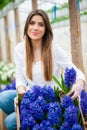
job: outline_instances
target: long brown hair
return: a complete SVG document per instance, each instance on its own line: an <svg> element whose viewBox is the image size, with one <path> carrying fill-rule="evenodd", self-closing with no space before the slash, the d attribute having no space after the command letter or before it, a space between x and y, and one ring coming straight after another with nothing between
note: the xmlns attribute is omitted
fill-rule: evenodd
<svg viewBox="0 0 87 130"><path fill-rule="evenodd" d="M42 16L42 17L44 21L46 30L44 35L42 39L42 52L41 57L43 65L44 71L44 77L46 81L48 81L52 79L52 58L51 49L51 45L53 38L53 34L52 29L50 25L49 19L47 14L44 10L39 9L35 10L31 11L32 12L28 15L25 25L24 32L24 36L26 44L26 71L27 75L31 80L32 78L32 71L33 55L33 48L32 46L30 37L27 35L28 26L31 19L34 15L38 15Z"/></svg>

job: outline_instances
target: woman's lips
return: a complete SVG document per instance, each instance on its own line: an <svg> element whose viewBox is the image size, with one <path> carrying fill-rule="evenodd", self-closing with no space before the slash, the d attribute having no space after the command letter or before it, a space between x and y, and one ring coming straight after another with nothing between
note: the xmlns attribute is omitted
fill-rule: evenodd
<svg viewBox="0 0 87 130"><path fill-rule="evenodd" d="M39 34L40 33L35 32L31 33L35 36Z"/></svg>

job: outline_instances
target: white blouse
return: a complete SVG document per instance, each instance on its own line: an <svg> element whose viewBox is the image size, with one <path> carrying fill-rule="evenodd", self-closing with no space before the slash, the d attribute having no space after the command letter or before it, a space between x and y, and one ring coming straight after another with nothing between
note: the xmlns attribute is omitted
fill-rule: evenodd
<svg viewBox="0 0 87 130"><path fill-rule="evenodd" d="M43 74L43 68L41 62L42 61L39 61L35 63L33 63L32 72L32 79L34 80L29 79L26 74L26 61L25 46L25 42L20 42L22 43L18 43L15 48L14 53L14 59L16 66L16 87L20 86L21 85L25 86L26 88L28 83L28 88L33 86L34 85L38 85L42 86L46 85L49 86L49 85L53 87L53 86L57 86L57 85L53 80L51 81L45 81ZM77 80L80 79L81 79L85 80L85 76L84 75L72 62L61 47L60 48L58 44L53 43L52 46L52 52L53 68L53 75L54 75L58 78L56 79L60 79L60 76L61 70L66 68L67 67L69 68L74 67L77 73Z"/></svg>

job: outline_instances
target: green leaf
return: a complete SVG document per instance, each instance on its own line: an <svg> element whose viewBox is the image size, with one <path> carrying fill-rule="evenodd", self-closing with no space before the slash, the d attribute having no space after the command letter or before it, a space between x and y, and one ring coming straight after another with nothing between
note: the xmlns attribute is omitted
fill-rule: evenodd
<svg viewBox="0 0 87 130"><path fill-rule="evenodd" d="M14 0L1 0L0 3L0 10L2 10L5 6L11 2L14 2Z"/></svg>
<svg viewBox="0 0 87 130"><path fill-rule="evenodd" d="M63 88L63 86L62 85L53 74L52 77L53 79L62 90Z"/></svg>
<svg viewBox="0 0 87 130"><path fill-rule="evenodd" d="M18 103L20 104L22 100L23 96L22 94L18 94Z"/></svg>
<svg viewBox="0 0 87 130"><path fill-rule="evenodd" d="M67 92L67 90L64 84L63 77L61 74L61 82L63 83L60 83L58 79L53 75L52 76L53 81L54 80L64 93L65 95Z"/></svg>
<svg viewBox="0 0 87 130"><path fill-rule="evenodd" d="M63 88L63 89L66 95L69 91L69 88L68 90L64 82L64 79L61 73L61 81Z"/></svg>
<svg viewBox="0 0 87 130"><path fill-rule="evenodd" d="M56 97L57 101L60 102L59 92L59 88L54 86L54 90Z"/></svg>
<svg viewBox="0 0 87 130"><path fill-rule="evenodd" d="M78 106L79 102L77 98L73 100L75 101L74 102L75 106Z"/></svg>

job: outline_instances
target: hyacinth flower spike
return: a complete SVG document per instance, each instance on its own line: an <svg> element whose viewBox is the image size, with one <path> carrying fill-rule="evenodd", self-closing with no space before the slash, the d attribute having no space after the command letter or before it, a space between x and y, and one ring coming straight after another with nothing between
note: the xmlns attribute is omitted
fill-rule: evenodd
<svg viewBox="0 0 87 130"><path fill-rule="evenodd" d="M71 89L73 84L75 83L76 79L76 72L74 68L70 68L70 69L66 67L64 74L64 77L62 73L61 75L61 82L53 75L52 77L53 79L60 88L64 93L65 94L67 94Z"/></svg>

